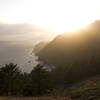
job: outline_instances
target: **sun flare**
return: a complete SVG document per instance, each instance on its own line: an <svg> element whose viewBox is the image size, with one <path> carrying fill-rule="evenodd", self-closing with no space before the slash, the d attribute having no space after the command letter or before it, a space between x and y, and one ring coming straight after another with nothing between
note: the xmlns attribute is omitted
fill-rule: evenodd
<svg viewBox="0 0 100 100"><path fill-rule="evenodd" d="M44 0L41 2L42 6L42 8L40 4L39 7L42 9L41 16L38 12L38 16L40 17L36 17L36 23L33 18L30 18L30 23L35 23L39 25L43 26L52 30L56 32L56 34L59 34L63 32L71 30L71 31L74 30L84 27L91 23L95 20L99 18L100 18L100 9L99 4L100 2L97 0L74 0L76 1L70 0L52 0L48 1ZM38 9L37 9L38 11L40 10Z"/></svg>

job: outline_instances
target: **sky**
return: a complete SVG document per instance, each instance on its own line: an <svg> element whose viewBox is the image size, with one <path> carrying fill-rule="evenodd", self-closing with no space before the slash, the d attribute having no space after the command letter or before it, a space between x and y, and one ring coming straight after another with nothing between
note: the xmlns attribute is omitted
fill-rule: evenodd
<svg viewBox="0 0 100 100"><path fill-rule="evenodd" d="M35 24L46 27L47 28L54 30L58 32L66 31L67 30L79 28L85 26L93 21L97 19L100 19L100 0L0 0L0 20L1 22L12 23L30 23Z"/></svg>

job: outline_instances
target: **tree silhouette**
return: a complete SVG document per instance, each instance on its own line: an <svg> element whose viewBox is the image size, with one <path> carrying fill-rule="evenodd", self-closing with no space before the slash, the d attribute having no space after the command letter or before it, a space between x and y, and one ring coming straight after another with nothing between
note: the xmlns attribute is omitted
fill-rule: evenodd
<svg viewBox="0 0 100 100"><path fill-rule="evenodd" d="M37 95L41 95L47 92L48 90L49 88L50 90L50 83L49 76L49 72L43 65L39 64L32 70L30 76L31 74L31 82L33 90L33 96L34 94Z"/></svg>
<svg viewBox="0 0 100 100"><path fill-rule="evenodd" d="M21 83L20 79L21 77L20 76L21 72L17 66L17 64L11 63L7 64L3 67L1 68L0 69L0 93L3 95L8 95L9 96L13 94L13 93L17 93L15 92L17 91L21 92L19 90L20 88L20 84L18 83ZM3 93L5 94L2 94Z"/></svg>

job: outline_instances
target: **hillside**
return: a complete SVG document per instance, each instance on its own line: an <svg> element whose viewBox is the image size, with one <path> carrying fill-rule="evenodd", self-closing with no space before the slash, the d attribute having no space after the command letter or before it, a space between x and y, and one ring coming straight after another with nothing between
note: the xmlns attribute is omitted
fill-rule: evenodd
<svg viewBox="0 0 100 100"><path fill-rule="evenodd" d="M90 78L86 80L85 80L73 85L74 86L69 87L66 92L68 95L69 96L74 99L77 100L99 100L100 98L100 76L96 76L91 78Z"/></svg>
<svg viewBox="0 0 100 100"><path fill-rule="evenodd" d="M35 46L33 51L35 54L41 51L48 43L46 42L41 42Z"/></svg>
<svg viewBox="0 0 100 100"><path fill-rule="evenodd" d="M60 66L64 65L65 66L71 64L75 62L84 61L91 59L91 57L96 57L94 58L99 59L100 57L100 44L99 46L100 40L100 20L98 20L93 23L82 29L72 32L66 32L60 35L59 35L47 45L38 52L35 54L40 58L38 59L44 62L44 63L49 64Z"/></svg>

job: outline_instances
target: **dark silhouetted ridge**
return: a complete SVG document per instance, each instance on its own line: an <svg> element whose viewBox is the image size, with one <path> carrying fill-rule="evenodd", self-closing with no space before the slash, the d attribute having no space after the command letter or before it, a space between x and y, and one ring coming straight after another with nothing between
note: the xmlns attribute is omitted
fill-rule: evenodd
<svg viewBox="0 0 100 100"><path fill-rule="evenodd" d="M66 32L63 34L59 35L47 45L38 52L35 54L38 55L39 59L39 60L43 61L47 64L60 65L58 66L64 65L68 65L77 61L80 61L88 59L94 56L99 59L100 59L100 44L99 46L100 42L100 20L98 20L84 28L73 32Z"/></svg>

